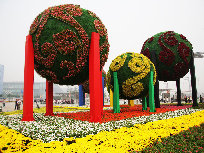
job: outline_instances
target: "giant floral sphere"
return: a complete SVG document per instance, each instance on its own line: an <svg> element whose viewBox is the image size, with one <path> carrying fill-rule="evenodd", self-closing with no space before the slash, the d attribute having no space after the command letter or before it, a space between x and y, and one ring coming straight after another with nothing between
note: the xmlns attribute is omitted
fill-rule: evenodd
<svg viewBox="0 0 204 153"><path fill-rule="evenodd" d="M85 93L89 93L89 80L85 81L82 85L83 85L83 92ZM103 69L102 71L102 77L104 77L104 87L105 89L106 81L106 73Z"/></svg>
<svg viewBox="0 0 204 153"><path fill-rule="evenodd" d="M143 97L147 95L149 90L150 69L154 70L154 84L156 80L156 73L154 65L147 57L141 54L135 53L130 53L128 52L123 54L116 57L112 62L107 73L107 84L108 92L110 88L114 91L113 87L114 83L113 76L113 72L117 72L118 81L119 85L119 97L122 99L126 99L131 100Z"/></svg>
<svg viewBox="0 0 204 153"><path fill-rule="evenodd" d="M148 39L144 42L141 52L143 54L152 60L151 52L155 52L157 64L157 69L158 79L161 81L175 81L180 78L181 78L187 74L189 70L189 65L192 55L192 45L186 38L186 37L181 34L178 34L172 31L166 31L168 32L163 32L159 33Z"/></svg>
<svg viewBox="0 0 204 153"><path fill-rule="evenodd" d="M100 37L100 61L101 70L108 58L109 47L107 30L99 18L93 12L81 8L77 5L67 4L48 8L36 17L30 28L30 32L29 32L32 37L34 49L34 59L35 69L37 73L48 80L58 84L65 85L70 85L81 84L88 79L89 62L88 64L90 42L91 38L91 33L95 32L99 33Z"/></svg>

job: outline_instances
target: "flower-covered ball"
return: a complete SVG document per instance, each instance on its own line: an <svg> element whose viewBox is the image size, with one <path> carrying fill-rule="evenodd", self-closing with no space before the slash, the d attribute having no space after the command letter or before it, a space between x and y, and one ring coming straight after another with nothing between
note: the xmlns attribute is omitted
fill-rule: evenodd
<svg viewBox="0 0 204 153"><path fill-rule="evenodd" d="M91 33L95 32L99 33L100 37L100 62L101 70L108 58L109 47L107 30L99 18L93 12L81 8L77 5L67 4L48 8L38 15L35 19L30 28L30 32L29 32L32 37L34 49L34 59L35 69L38 74L50 81L53 81L53 83L64 85L70 85L81 84L88 79L89 62L88 64L90 42L91 38Z"/></svg>
<svg viewBox="0 0 204 153"><path fill-rule="evenodd" d="M114 86L113 72L117 72L118 81L119 85L119 96L121 99L125 99L132 100L146 96L147 96L149 89L150 70L154 71L154 82L153 80L154 84L156 80L156 73L154 65L147 57L141 54L128 52L123 54L116 57L112 62L107 73L107 84L108 92L111 88L113 92L114 91L113 84Z"/></svg>
<svg viewBox="0 0 204 153"><path fill-rule="evenodd" d="M175 81L180 78L181 78L187 74L189 70L189 64L191 60L192 56L192 45L186 38L186 37L181 34L178 34L172 31L168 31L166 32L162 32L157 34L150 38L145 41L142 48L141 53L148 57L152 62L153 58L153 52L155 52L155 54L157 69L158 79L161 81Z"/></svg>
<svg viewBox="0 0 204 153"><path fill-rule="evenodd" d="M89 80L85 81L82 85L83 85L83 92L85 93L89 93ZM103 69L102 71L102 76L104 79L104 87L105 89L106 81L106 73Z"/></svg>

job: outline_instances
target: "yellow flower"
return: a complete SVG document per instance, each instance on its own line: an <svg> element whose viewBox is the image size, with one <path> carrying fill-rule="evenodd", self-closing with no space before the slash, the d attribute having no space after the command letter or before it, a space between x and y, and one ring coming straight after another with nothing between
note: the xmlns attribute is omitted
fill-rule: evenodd
<svg viewBox="0 0 204 153"><path fill-rule="evenodd" d="M118 71L124 64L127 57L127 55L125 54L121 55L120 55L115 58L112 62L110 66L110 69L113 71Z"/></svg>
<svg viewBox="0 0 204 153"><path fill-rule="evenodd" d="M150 72L150 65L152 65L154 69L154 83L155 85L156 77L156 73L154 65L147 57L141 54L135 53L133 53L131 54L132 58L128 63L128 66L131 70L137 74L137 75L132 78L129 79L124 82L122 86L123 94L128 97L139 96L144 89L143 83L139 82L138 81L146 77Z"/></svg>
<svg viewBox="0 0 204 153"><path fill-rule="evenodd" d="M131 148L136 151L140 151L150 144L157 140L161 141L161 138L166 137L171 135L169 134L178 134L181 130L183 126L186 131L190 127L197 125L199 125L204 122L204 109L203 111L199 111L190 115L186 115L175 118L165 120L161 120L153 122L149 122L145 124L135 124L132 128L123 127L114 131L102 131L95 135L89 135L83 138L76 138L78 139L70 138L64 138L64 142L60 142L42 143L38 145L34 146L30 149L26 150L26 152L37 151L41 150L43 152L47 152L49 153L53 151L58 152L75 152L82 153L80 152L97 153L97 152L104 153L110 152L115 153L121 152L122 153L128 153L128 151ZM76 139L76 142L68 145L65 143L68 141L72 141ZM175 129L171 127L177 127Z"/></svg>

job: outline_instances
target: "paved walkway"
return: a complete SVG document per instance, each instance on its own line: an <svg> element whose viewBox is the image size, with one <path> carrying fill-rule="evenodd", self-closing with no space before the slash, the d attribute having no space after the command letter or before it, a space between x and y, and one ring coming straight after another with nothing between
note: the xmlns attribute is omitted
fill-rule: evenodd
<svg viewBox="0 0 204 153"><path fill-rule="evenodd" d="M4 112L8 112L15 111L15 102L5 102L5 106L3 108L3 102L0 102L0 108L2 105L2 111ZM77 104L54 104L54 106L58 106L71 107L76 107L79 105ZM44 104L38 103L39 107L41 108L42 107L46 107L46 104ZM33 105L33 108L37 108L37 106L35 102ZM20 110L24 109L23 108L23 104L20 105Z"/></svg>
<svg viewBox="0 0 204 153"><path fill-rule="evenodd" d="M3 102L0 102L0 108L2 105L2 111L4 112L8 112L15 111L15 102L5 102L5 106L3 108ZM58 106L71 107L78 107L78 104L54 104L54 106ZM38 104L40 108L42 107L46 107L46 104L44 104L38 103ZM120 105L123 105L124 104L124 100L120 100ZM35 102L33 105L33 108L37 108L37 106ZM23 108L23 104L21 104L20 109L21 111ZM135 101L135 104L140 104L140 103ZM110 103L105 103L105 105L110 105ZM162 103L160 104L167 104L167 103L160 102ZM128 104L128 102L126 99L126 104ZM184 104L186 103L182 101L182 104ZM168 103L168 104L172 104L173 103ZM176 103L175 101L174 103Z"/></svg>
<svg viewBox="0 0 204 153"><path fill-rule="evenodd" d="M15 102L5 102L5 106L3 108L3 101L0 102L0 108L2 105L2 111L4 112L8 112L15 111ZM78 104L54 104L54 106L58 106L71 107L78 107ZM46 107L46 104L45 103L41 104L39 101L38 104L40 108L42 107ZM37 106L35 102L34 101L33 108L37 108ZM124 104L124 100L120 100L120 104ZM23 108L23 104L20 105L20 110L24 109ZM105 105L110 105L110 103L105 103ZM127 102L126 103L127 105Z"/></svg>

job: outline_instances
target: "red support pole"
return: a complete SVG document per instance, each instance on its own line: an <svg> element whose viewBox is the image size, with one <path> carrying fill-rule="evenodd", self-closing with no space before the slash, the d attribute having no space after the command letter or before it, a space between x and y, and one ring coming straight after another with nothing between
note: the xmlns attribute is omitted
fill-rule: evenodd
<svg viewBox="0 0 204 153"><path fill-rule="evenodd" d="M48 81L47 79L46 81L46 111L45 116L52 115L53 115L53 83Z"/></svg>
<svg viewBox="0 0 204 153"><path fill-rule="evenodd" d="M90 49L89 54L89 85L90 91L90 122L100 122L102 118L103 107L103 103L102 86L102 71L100 71L100 56L99 45L99 41L100 37L98 33L92 32L91 39Z"/></svg>
<svg viewBox="0 0 204 153"><path fill-rule="evenodd" d="M100 109L101 118L102 120L103 112L104 100L103 96L103 92L104 90L102 81L101 80L100 87L101 92L100 95L101 96L100 99L101 101L99 106L100 106L99 110ZM98 78L102 80L102 69L100 72L100 76L99 77L101 78ZM100 53L99 56L100 58Z"/></svg>
<svg viewBox="0 0 204 153"><path fill-rule="evenodd" d="M34 121L33 114L33 90L34 72L34 51L33 46L32 37L33 36L29 35L26 37L25 52L25 58L24 75L24 87L23 104L23 116L22 121Z"/></svg>

